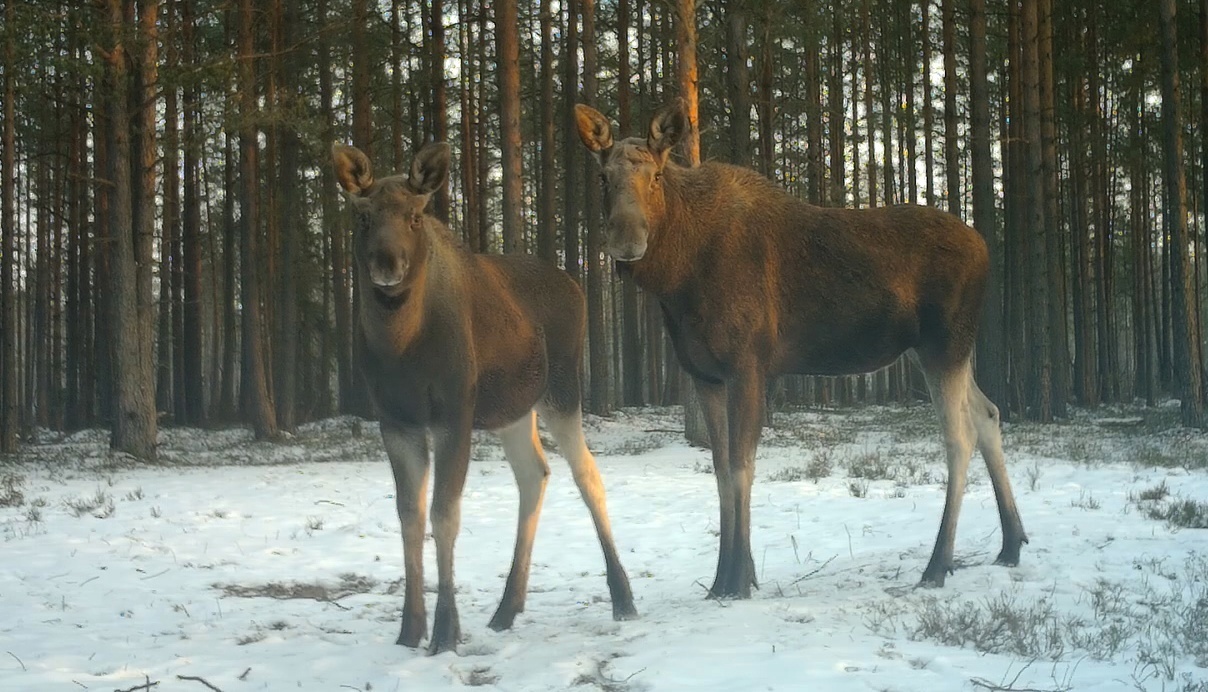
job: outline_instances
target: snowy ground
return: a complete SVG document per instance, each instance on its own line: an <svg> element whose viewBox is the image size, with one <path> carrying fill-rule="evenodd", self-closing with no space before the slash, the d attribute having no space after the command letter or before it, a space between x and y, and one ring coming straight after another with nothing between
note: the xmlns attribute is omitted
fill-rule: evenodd
<svg viewBox="0 0 1208 692"><path fill-rule="evenodd" d="M1000 539L993 493L977 458L956 544L960 567L943 590L914 590L935 538L943 500L943 463L930 407L780 414L760 449L752 509L754 557L762 588L750 602L714 602L704 598L716 561L717 500L708 454L680 443L675 411L648 410L589 420L588 438L605 477L613 526L642 619L612 622L598 543L568 471L556 454L537 540L527 608L509 632L495 633L486 626L502 591L514 537L516 492L500 449L487 435L479 438L466 491L456 564L463 640L459 655L430 656L394 645L401 605L401 550L391 478L374 424L342 418L308 426L286 444L253 443L246 431L165 430L160 466L136 466L108 453L100 431L46 439L0 469L0 690L262 690L422 690L464 686L503 690L1023 690L1208 690L1208 531L1177 527L1204 523L1208 488L1208 437L1172 428L1170 411L1123 410L1079 417L1069 424L1008 426L1007 457L1030 544L1018 569L992 566ZM436 583L431 542L426 557L429 588Z"/></svg>

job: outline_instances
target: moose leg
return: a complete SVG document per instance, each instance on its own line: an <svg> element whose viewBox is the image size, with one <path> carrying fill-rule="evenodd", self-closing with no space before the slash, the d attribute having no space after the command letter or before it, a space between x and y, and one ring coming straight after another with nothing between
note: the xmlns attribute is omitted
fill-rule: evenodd
<svg viewBox="0 0 1208 692"><path fill-rule="evenodd" d="M396 505L402 531L405 572L405 592L401 629L396 644L415 648L427 633L427 627L423 586L423 544L426 521L426 495L429 463L426 431L421 428L404 428L383 420L381 426L384 446L390 461L396 488Z"/></svg>
<svg viewBox="0 0 1208 692"><path fill-rule="evenodd" d="M460 638L459 618L455 602L454 565L454 545L460 525L460 501L468 468L471 433L471 426L468 417L464 423L438 432L436 437L434 485L432 515L433 533L436 545L438 576L438 593L432 633L427 653L436 654L445 651L455 651Z"/></svg>
<svg viewBox="0 0 1208 692"><path fill-rule="evenodd" d="M985 461L995 494L1002 528L1003 546L996 560L996 564L1012 566L1018 565L1021 545L1028 542L1014 498L1005 464L999 420L999 409L985 395L970 374L968 394L970 412L977 437L977 445Z"/></svg>
<svg viewBox="0 0 1208 692"><path fill-rule="evenodd" d="M754 476L755 454L762 430L765 402L765 376L755 363L739 369L739 375L727 382L727 421L729 469L734 511L733 537L726 572L723 576L721 595L737 598L750 598L752 585L758 588L750 546L750 495Z"/></svg>
<svg viewBox="0 0 1208 692"><path fill-rule="evenodd" d="M500 604L489 624L492 630L500 631L511 627L516 614L524 610L533 543L549 472L549 468L543 453L537 431L535 413L531 413L499 432L505 453L515 477L519 494L519 509L516 541L512 565Z"/></svg>
<svg viewBox="0 0 1208 692"><path fill-rule="evenodd" d="M572 470L573 476L581 495L591 514L604 555L614 620L629 620L638 618L628 579L614 543L607 511L605 489L593 456L587 447L583 434L581 414L577 406L571 412L541 411L550 423L550 431L561 453L567 460Z"/></svg>
<svg viewBox="0 0 1208 692"><path fill-rule="evenodd" d="M719 528L720 542L716 575L708 594L710 598L721 598L726 577L730 572L734 531L734 493L729 466L729 442L726 415L726 388L724 384L714 384L695 378L693 382L701 403L710 445L719 498Z"/></svg>
<svg viewBox="0 0 1208 692"><path fill-rule="evenodd" d="M921 579L921 585L938 587L943 586L947 574L952 572L955 534L966 483L968 467L976 434L969 408L968 387L971 380L968 359L958 366L943 369L924 366L924 374L940 421L944 442L948 474L945 505L936 543L932 555Z"/></svg>

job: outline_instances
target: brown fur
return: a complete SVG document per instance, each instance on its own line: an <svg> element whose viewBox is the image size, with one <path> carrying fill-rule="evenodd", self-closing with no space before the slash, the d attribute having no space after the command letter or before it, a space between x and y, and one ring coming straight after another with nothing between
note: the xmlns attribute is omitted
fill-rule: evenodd
<svg viewBox="0 0 1208 692"><path fill-rule="evenodd" d="M435 490L433 498L433 532L437 543L439 582L436 616L430 652L454 649L460 636L452 577L452 550L459 523L459 502L468 464L471 429L499 430L522 493L516 549L504 597L490 626L504 630L523 609L532 542L548 470L536 431L534 409L550 420L552 433L570 462L604 548L615 618L623 619L635 616L628 582L611 539L601 483L592 458L582 441L580 368L585 332L585 298L575 281L562 270L527 255L476 255L463 246L442 223L424 212L431 194L445 185L449 161L448 145L434 144L418 152L410 174L374 180L367 157L355 148L336 145L332 151L337 176L358 214L354 243L355 268L362 283L356 341L364 377L381 418L383 438L395 476L406 563L406 595L399 643L415 647L426 633L421 571L429 434L435 445Z"/></svg>
<svg viewBox="0 0 1208 692"><path fill-rule="evenodd" d="M922 581L941 586L952 565L952 545L969 456L975 442L986 458L1000 506L1004 543L999 562L1017 564L1020 544L1026 540L1003 464L996 409L974 383L969 366L989 264L986 246L979 234L954 216L929 208L909 205L864 210L826 209L799 201L750 169L713 162L689 169L669 161L669 151L689 125L679 103L656 113L646 139L631 138L613 143L608 119L586 106L577 106L578 129L584 144L598 155L608 197L607 242L620 270L657 298L682 366L693 376L705 408L721 502L721 550L713 595L747 597L754 582L749 540L749 507L755 448L760 434L766 379L783 374L843 375L873 372L909 352L924 371L941 419L949 467L949 491L940 533Z"/></svg>

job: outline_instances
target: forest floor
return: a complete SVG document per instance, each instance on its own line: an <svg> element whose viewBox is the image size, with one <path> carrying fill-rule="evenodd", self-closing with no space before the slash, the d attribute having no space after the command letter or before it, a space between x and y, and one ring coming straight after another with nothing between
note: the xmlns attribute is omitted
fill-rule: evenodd
<svg viewBox="0 0 1208 692"><path fill-rule="evenodd" d="M477 435L455 560L463 640L459 654L429 655L394 645L401 609L401 549L391 477L375 424L343 417L308 425L283 443L256 443L246 430L165 429L158 465L137 464L109 452L104 431L44 435L15 458L0 460L0 690L419 690L474 687L486 690L1009 690L1208 690L1208 435L1176 427L1177 409L1124 408L1077 414L1068 423L1005 426L1009 470L1029 539L1017 569L992 565L1001 540L994 497L980 458L975 457L957 539L958 568L942 590L914 588L931 551L943 504L945 475L937 426L929 406L794 411L777 415L759 450L752 510L754 559L761 588L750 601L706 600L717 557L717 496L708 452L683 444L675 409L627 410L587 421L589 441L604 476L614 531L642 618L612 621L601 553L587 512L556 449L536 543L527 608L510 631L494 633L486 625L501 595L514 541L517 490L494 437ZM425 546L429 617L434 609L435 562L430 539Z"/></svg>

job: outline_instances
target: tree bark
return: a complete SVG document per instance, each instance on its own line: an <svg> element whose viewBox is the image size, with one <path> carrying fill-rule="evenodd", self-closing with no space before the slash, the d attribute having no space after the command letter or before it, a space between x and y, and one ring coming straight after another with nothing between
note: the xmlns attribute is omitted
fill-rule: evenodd
<svg viewBox="0 0 1208 692"><path fill-rule="evenodd" d="M14 281L16 264L15 179L15 130L16 82L13 73L17 66L15 48L16 34L14 2L5 2L3 133L0 142L3 149L0 159L0 254L0 315L2 327L0 336L0 363L3 367L0 376L0 453L14 453L17 449L20 412L18 385L17 294ZM115 86L114 94L120 93Z"/></svg>
<svg viewBox="0 0 1208 692"><path fill-rule="evenodd" d="M258 117L257 92L255 84L254 15L254 0L240 0L238 75L241 124L239 136L241 172L240 186L241 288L243 355L245 378L241 384L246 391L247 416L252 424L257 439L274 438L278 432L274 406L268 391L261 312L261 291L258 267L260 261L259 236L258 192L260 187L258 158L259 148L256 121Z"/></svg>
<svg viewBox="0 0 1208 692"><path fill-rule="evenodd" d="M141 460L152 461L156 458L156 438L157 434L153 386L154 372L150 361L144 354L151 341L147 336L149 315L140 310L140 299L150 301L150 296L141 295L138 268L136 229L132 214L132 179L131 112L129 108L130 59L122 38L126 30L126 15L121 0L106 0L106 19L110 32L110 44L106 49L109 90L109 114L113 137L110 178L112 183L111 228L113 234L112 257L112 320L114 335L114 375L116 402L111 444L115 450L127 453Z"/></svg>
<svg viewBox="0 0 1208 692"><path fill-rule="evenodd" d="M187 424L201 424L205 422L205 383L203 379L203 348L202 309L201 187L200 176L202 135L199 125L199 92L195 83L185 84L183 92L183 172L182 265L183 295L182 353L183 419ZM182 44L181 59L186 64L194 64L195 57L194 23L191 0L181 0Z"/></svg>
<svg viewBox="0 0 1208 692"><path fill-rule="evenodd" d="M942 32L944 71L944 106L946 190L949 212L963 217L963 207L960 189L959 115L957 107L958 75L956 57L955 0L942 0ZM985 50L983 37L982 50ZM978 101L974 100L975 108Z"/></svg>
<svg viewBox="0 0 1208 692"><path fill-rule="evenodd" d="M1201 428L1204 424L1202 396L1202 376L1197 344L1193 340L1196 330L1197 317L1192 310L1190 297L1192 293L1187 216L1186 187L1181 126L1181 90L1178 62L1176 12L1176 0L1158 0L1162 40L1161 62L1162 68L1162 113L1164 136L1164 159L1165 217L1170 234L1171 262L1170 283L1173 341L1173 364L1184 425Z"/></svg>
<svg viewBox="0 0 1208 692"><path fill-rule="evenodd" d="M987 286L979 332L977 355L977 379L991 400L1005 403L1006 375L1006 345L1004 339L1003 281L1004 275L1003 244L997 218L991 140L990 100L986 54L986 0L970 0L970 99L972 106L971 156L972 162L973 223L986 240L991 256L991 271Z"/></svg>
<svg viewBox="0 0 1208 692"><path fill-rule="evenodd" d="M1047 284L1049 339L1050 378L1052 416L1059 418L1066 418L1071 376L1071 359L1068 345L1066 271L1064 236L1060 233L1060 221L1058 213L1058 177L1056 147L1056 128L1053 55L1052 0L1038 0L1038 58L1040 86L1041 148L1041 170L1044 202L1043 227L1045 255L1044 273Z"/></svg>
<svg viewBox="0 0 1208 692"><path fill-rule="evenodd" d="M523 227L522 208L523 186L519 59L518 24L516 0L494 0L498 69L501 130L501 162L503 191L502 214L502 236L504 253L523 250ZM585 3L585 14L591 11L590 0Z"/></svg>

